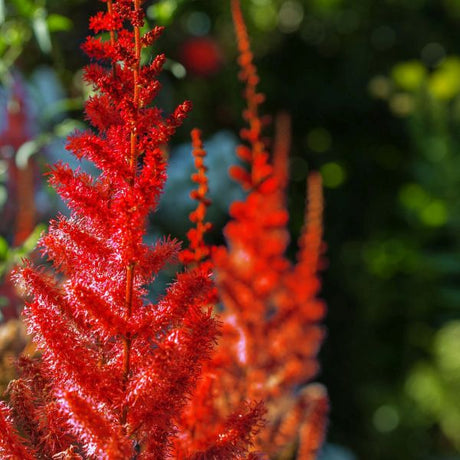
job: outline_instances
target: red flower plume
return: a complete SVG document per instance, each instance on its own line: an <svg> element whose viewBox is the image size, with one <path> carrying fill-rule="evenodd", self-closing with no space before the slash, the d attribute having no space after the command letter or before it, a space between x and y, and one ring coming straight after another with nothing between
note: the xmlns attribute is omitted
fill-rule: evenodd
<svg viewBox="0 0 460 460"><path fill-rule="evenodd" d="M107 12L95 14L89 25L95 33L109 31L109 39L89 36L82 47L93 61L85 70L85 78L97 91L86 104L86 115L94 129L72 134L66 147L77 157L89 159L101 171L96 177L59 163L49 173L51 183L66 201L71 211L69 217L60 216L51 222L48 233L41 238L42 252L52 264L52 269L28 264L16 273L17 280L25 285L31 297L25 309L26 321L41 354L39 360L21 360L22 377L10 385L10 408L0 407L0 450L2 458L123 459L161 459L171 456L171 445L176 436L176 422L196 384L204 362L210 357L219 327L207 304L213 286L209 270L191 268L180 274L156 303L147 301L147 287L164 265L177 256L179 247L176 241L169 239L159 241L152 247L144 243L147 216L157 205L166 177L162 146L167 143L190 109L190 102L184 102L167 118L152 104L160 87L157 77L165 60L160 54L149 65L141 66L141 50L153 44L163 29L158 27L142 35L143 15L139 0L107 0Z"/></svg>
<svg viewBox="0 0 460 460"><path fill-rule="evenodd" d="M267 410L264 427L252 431L252 445L250 453L242 452L238 458L255 458L262 451L277 459L298 440L298 459L313 460L323 441L326 426L328 403L327 395L322 385L308 385L299 392L298 388L314 378L318 371L317 353L324 336L323 328L318 324L325 314L325 305L317 296L320 285L318 273L322 260L322 192L320 175L312 172L308 181L308 203L306 209L306 223L299 241L300 248L297 263L293 265L284 255L289 239L287 228L288 213L285 206L285 191L287 184L290 135L289 118L283 115L277 124L277 135L272 162L262 137L262 124L259 114L259 106L264 97L257 92L258 78L238 0L232 0L232 9L240 53L241 78L245 83L245 96L248 105L243 115L249 126L241 131L241 139L247 143L239 147L237 153L249 166L248 170L242 167L233 168L232 174L248 192L246 200L230 205L231 220L224 229L228 247L217 248L212 254L219 296L223 305L223 328L217 351L210 362L206 364L204 374L184 414L180 428L181 439L187 439L191 447L200 446L203 450L221 434L226 422L236 416L245 419L244 413L235 412L235 407L245 411L261 410L260 402L247 401L263 401Z"/></svg>

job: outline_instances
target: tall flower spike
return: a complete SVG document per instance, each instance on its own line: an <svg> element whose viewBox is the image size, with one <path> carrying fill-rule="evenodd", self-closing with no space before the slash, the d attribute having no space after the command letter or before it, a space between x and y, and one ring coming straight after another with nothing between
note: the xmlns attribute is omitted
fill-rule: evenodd
<svg viewBox="0 0 460 460"><path fill-rule="evenodd" d="M206 212L211 203L208 197L209 190L208 179L206 174L207 169L204 163L206 152L203 147L200 130L194 129L191 133L194 161L197 172L192 175L192 179L197 185L197 189L191 192L190 197L198 202L197 208L189 214L190 221L196 225L186 233L189 241L189 248L183 250L180 256L181 262L187 265L192 264L200 264L209 258L210 252L210 248L205 242L204 237L207 232L212 228L212 224L206 221Z"/></svg>
<svg viewBox="0 0 460 460"><path fill-rule="evenodd" d="M262 121L259 115L259 106L265 99L264 95L257 91L257 87L259 80L256 67L253 62L253 55L250 46L247 30L238 0L232 0L232 13L236 34L239 53L238 61L241 69L239 77L245 84L244 96L247 103L247 107L243 114L243 118L248 122L248 127L241 130L240 134L241 138L249 143L250 149L241 145L238 149L237 153L243 161L251 162L251 171L249 176L244 169L238 166L234 166L231 170L231 175L241 183L244 188L251 189L259 186L270 174L270 169L267 164L268 159L268 155L261 137L262 127Z"/></svg>
<svg viewBox="0 0 460 460"><path fill-rule="evenodd" d="M34 198L34 187L36 168L33 158L27 158L24 165L24 158L20 162L17 156L20 147L30 140L30 135L28 127L31 123L30 117L27 112L26 89L19 77L14 77L12 85L10 99L8 106L6 120L6 129L0 133L0 144L5 152L12 150L12 154L6 155L4 159L8 166L8 190L9 196L7 201L6 212L3 218L8 226L8 232L13 228L13 246L19 246L31 235L36 222L36 212Z"/></svg>
<svg viewBox="0 0 460 460"><path fill-rule="evenodd" d="M300 433L298 458L302 460L315 460L323 443L326 429L329 405L328 397L324 387L318 384L312 384L307 387L307 391L304 392L307 403L307 411L300 429Z"/></svg>
<svg viewBox="0 0 460 460"><path fill-rule="evenodd" d="M263 400L268 410L267 424L255 439L255 447L275 457L290 449L298 439L302 444L297 454L300 460L306 451L316 451L324 434L327 403L318 411L312 409L316 400L307 388L300 394L297 389L312 379L318 372L317 352L324 336L323 328L318 324L325 314L324 302L316 298L320 285L317 272L322 249L322 200L320 176L314 173L309 178L308 204L306 211L307 221L300 239L299 260L294 266L284 255L288 241L287 223L288 217L284 197L287 182L290 129L287 117L279 119L273 161L270 160L261 140L260 119L258 112L257 73L253 64L246 29L238 0L232 0L232 9L240 54L239 62L242 69L240 77L245 84L245 91L248 107L243 115L250 127L240 133L247 145L238 148L238 155L249 163L250 173L238 168L232 173L249 192L244 202L233 204L230 209L231 219L224 229L228 248L218 248L213 257L219 294L225 308L222 318L224 324L221 344L214 360L219 371L214 384L218 389L217 394L226 393L228 401L236 397L231 394L236 387L242 398ZM228 412L225 399L216 399L215 406L223 418ZM308 433L317 433L313 441Z"/></svg>
<svg viewBox="0 0 460 460"><path fill-rule="evenodd" d="M324 202L322 188L322 179L319 173L314 172L309 175L307 183L307 202L305 220L305 225L298 243L300 249L297 257L299 266L309 266L312 272L316 272L321 266L321 256L324 249L324 243L322 242L323 230L322 226Z"/></svg>
<svg viewBox="0 0 460 460"><path fill-rule="evenodd" d="M221 398L227 398L227 381L221 367L231 363L220 361L220 352L212 360L205 364L196 388L178 423L178 438L174 446L174 458L191 460L208 459L256 459L251 452L255 438L262 428L265 411L263 404L255 402L250 403L239 397L245 393L235 386L233 398L226 401L227 413L222 414L221 407L215 407L218 400L222 402ZM193 152L197 173L193 174L192 180L199 185L197 190L193 190L190 197L198 201L198 206L190 215L190 219L196 226L187 232L191 247L181 252L181 261L191 269L209 273L214 267L210 257L211 249L204 241L204 235L210 226L205 220L206 212L210 202L207 197L208 183L205 166L203 161L206 153L203 148L200 131L195 129L192 133ZM208 295L208 302L210 309L217 304L217 292L214 288Z"/></svg>
<svg viewBox="0 0 460 460"><path fill-rule="evenodd" d="M97 90L86 104L86 114L93 129L72 134L66 147L77 157L92 161L100 172L96 177L59 163L50 171L50 181L72 209L69 217L60 216L52 222L48 233L42 237L40 245L54 269L27 265L16 273L17 280L25 285L31 296L25 310L27 324L41 353L41 359L21 360L22 378L10 386L12 410L0 407L0 446L3 458L22 459L37 458L139 460L171 458L177 422L215 345L218 323L209 308L209 294L214 288L209 271L193 269L180 273L155 304L147 301L147 286L166 262L177 257L178 243L167 238L150 247L144 241L148 213L156 208L166 177L166 165L161 149L181 124L190 109L190 102L181 103L168 118L152 104L160 87L157 77L165 58L158 55L148 66L141 66L141 51L155 42L163 29L157 27L143 35L144 16L140 0L106 0L107 12L96 14L89 23L95 33L108 32L108 38L89 36L82 47L93 61L85 70L85 79Z"/></svg>

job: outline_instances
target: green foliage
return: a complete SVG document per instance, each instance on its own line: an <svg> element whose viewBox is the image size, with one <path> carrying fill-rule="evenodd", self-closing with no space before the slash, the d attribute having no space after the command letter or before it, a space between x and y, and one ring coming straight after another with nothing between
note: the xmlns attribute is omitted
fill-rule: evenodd
<svg viewBox="0 0 460 460"><path fill-rule="evenodd" d="M432 360L419 363L410 373L405 386L408 397L413 399L420 408L426 421L435 419L439 425L445 437L451 441L460 452L460 402L458 396L460 392L460 320L454 320L446 323L435 333L432 345L428 351L432 356Z"/></svg>
<svg viewBox="0 0 460 460"><path fill-rule="evenodd" d="M179 7L185 0L162 0L157 2L150 6L147 10L147 16L158 24L165 26L170 24L173 20L176 12Z"/></svg>
<svg viewBox="0 0 460 460"><path fill-rule="evenodd" d="M24 52L29 45L36 45L41 52L49 55L52 51L52 43L51 34L54 32L66 31L70 30L73 24L71 20L67 17L59 14L48 12L47 7L46 0L0 0L0 78L4 78L17 60Z"/></svg>
<svg viewBox="0 0 460 460"><path fill-rule="evenodd" d="M0 277L4 276L7 273L14 267L21 264L23 259L29 255L34 249L41 234L45 229L45 225L41 224L36 226L34 230L22 245L18 247L10 247L7 242L3 237L0 237Z"/></svg>

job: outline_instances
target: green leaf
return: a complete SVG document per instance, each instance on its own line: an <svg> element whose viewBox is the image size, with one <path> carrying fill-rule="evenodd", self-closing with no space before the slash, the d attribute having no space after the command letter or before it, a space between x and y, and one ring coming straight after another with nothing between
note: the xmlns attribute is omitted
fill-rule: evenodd
<svg viewBox="0 0 460 460"><path fill-rule="evenodd" d="M14 5L18 12L20 16L22 16L26 18L31 18L33 15L36 7L33 1L29 0L11 0L11 3Z"/></svg>
<svg viewBox="0 0 460 460"><path fill-rule="evenodd" d="M49 54L51 50L51 40L48 27L45 9L39 8L34 12L33 23L33 29L39 46L42 52Z"/></svg>
<svg viewBox="0 0 460 460"><path fill-rule="evenodd" d="M23 249L26 254L30 253L36 246L39 239L42 233L45 231L46 227L44 224L41 224L37 225L29 236L25 241L22 246Z"/></svg>
<svg viewBox="0 0 460 460"><path fill-rule="evenodd" d="M31 140L22 144L19 148L16 153L16 164L20 169L24 169L27 165L29 158L33 155L38 152L40 146L37 140Z"/></svg>
<svg viewBox="0 0 460 460"><path fill-rule="evenodd" d="M55 14L50 14L46 20L49 32L66 31L71 29L73 25L72 20L63 15Z"/></svg>
<svg viewBox="0 0 460 460"><path fill-rule="evenodd" d="M178 5L176 0L164 0L160 2L151 6L147 9L147 13L148 17L155 20L159 24L164 25L168 25L172 21L173 17Z"/></svg>
<svg viewBox="0 0 460 460"><path fill-rule="evenodd" d="M0 0L0 24L3 24L5 21L5 7L4 0Z"/></svg>
<svg viewBox="0 0 460 460"><path fill-rule="evenodd" d="M402 89L408 91L415 91L420 88L423 84L427 75L427 71L423 64L416 60L400 63L394 66L392 70L392 76L395 83Z"/></svg>
<svg viewBox="0 0 460 460"><path fill-rule="evenodd" d="M5 261L7 258L9 250L9 247L7 242L4 238L0 236L0 259L1 261Z"/></svg>
<svg viewBox="0 0 460 460"><path fill-rule="evenodd" d="M66 119L54 127L54 134L58 137L64 138L68 136L78 129L84 129L84 124L77 120L71 119ZM81 108L81 100L78 100L78 105L76 102L74 107ZM66 101L71 101L70 99Z"/></svg>
<svg viewBox="0 0 460 460"><path fill-rule="evenodd" d="M8 192L6 188L3 184L0 184L0 210L4 206L8 198Z"/></svg>

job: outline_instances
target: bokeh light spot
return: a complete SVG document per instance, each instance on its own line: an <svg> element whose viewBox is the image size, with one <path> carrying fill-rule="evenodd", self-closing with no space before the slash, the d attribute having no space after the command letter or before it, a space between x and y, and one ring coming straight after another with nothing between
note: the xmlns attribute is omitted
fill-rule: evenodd
<svg viewBox="0 0 460 460"><path fill-rule="evenodd" d="M460 91L460 59L457 57L451 57L444 60L432 75L429 81L429 88L432 94L439 99L444 100L449 100L456 96Z"/></svg>
<svg viewBox="0 0 460 460"><path fill-rule="evenodd" d="M390 96L392 87L391 88L391 83L389 79L384 76L380 75L376 76L370 80L368 87L370 93L373 97L381 99L386 99Z"/></svg>
<svg viewBox="0 0 460 460"><path fill-rule="evenodd" d="M443 160L449 153L449 141L446 142L446 138L443 136L431 136L426 139L427 147L425 154L428 159L434 163L437 163Z"/></svg>
<svg viewBox="0 0 460 460"><path fill-rule="evenodd" d="M207 35L209 33L211 26L211 21L208 15L202 12L194 11L188 17L186 21L186 25L187 29L192 35L199 36Z"/></svg>
<svg viewBox="0 0 460 460"><path fill-rule="evenodd" d="M434 345L435 353L439 364L444 373L448 376L450 380L455 380L460 382L460 320L450 321L437 332Z"/></svg>
<svg viewBox="0 0 460 460"><path fill-rule="evenodd" d="M146 12L148 17L155 20L158 24L165 25L170 23L176 10L178 5L176 0L164 0L148 7Z"/></svg>
<svg viewBox="0 0 460 460"><path fill-rule="evenodd" d="M401 117L405 117L412 113L414 109L414 101L412 95L405 93L395 93L390 99L389 104L390 108L395 115Z"/></svg>
<svg viewBox="0 0 460 460"><path fill-rule="evenodd" d="M181 64L177 62L175 62L171 64L170 68L171 72L176 78L181 79L185 77L187 73L185 67Z"/></svg>
<svg viewBox="0 0 460 460"><path fill-rule="evenodd" d="M429 201L429 196L425 190L419 185L414 183L410 183L402 187L399 193L399 198L404 207L409 209L414 210L422 209Z"/></svg>
<svg viewBox="0 0 460 460"><path fill-rule="evenodd" d="M291 33L296 31L299 27L302 22L304 15L303 7L298 1L294 1L288 0L282 4L278 14L278 26L281 31L285 33Z"/></svg>
<svg viewBox="0 0 460 460"><path fill-rule="evenodd" d="M273 4L268 3L262 7L253 5L250 11L251 16L252 20L257 28L262 31L267 31L275 29L277 25L278 21L278 15L276 10Z"/></svg>
<svg viewBox="0 0 460 460"><path fill-rule="evenodd" d="M418 364L412 372L406 383L406 391L409 396L418 402L423 410L430 412L440 413L444 402L443 393L439 383L439 379L435 370L426 364Z"/></svg>
<svg viewBox="0 0 460 460"><path fill-rule="evenodd" d="M433 200L421 211L420 215L421 221L428 226L437 227L442 226L446 224L448 215L446 205L443 201L439 200Z"/></svg>
<svg viewBox="0 0 460 460"><path fill-rule="evenodd" d="M400 419L399 415L395 407L388 405L381 405L375 412L373 416L373 423L377 431L383 433L387 433L393 431L399 425Z"/></svg>
<svg viewBox="0 0 460 460"><path fill-rule="evenodd" d="M323 165L320 170L323 178L323 182L326 187L331 188L336 188L340 186L345 182L346 176L346 172L344 168L339 164L335 162L330 162Z"/></svg>
<svg viewBox="0 0 460 460"><path fill-rule="evenodd" d="M444 47L440 44L436 42L431 42L424 47L421 52L421 57L424 63L428 66L433 66L437 64L445 57L446 53Z"/></svg>
<svg viewBox="0 0 460 460"><path fill-rule="evenodd" d="M414 91L421 87L424 81L427 74L426 68L418 61L411 61L400 63L394 66L392 72L392 77L395 83L402 89L408 91Z"/></svg>

